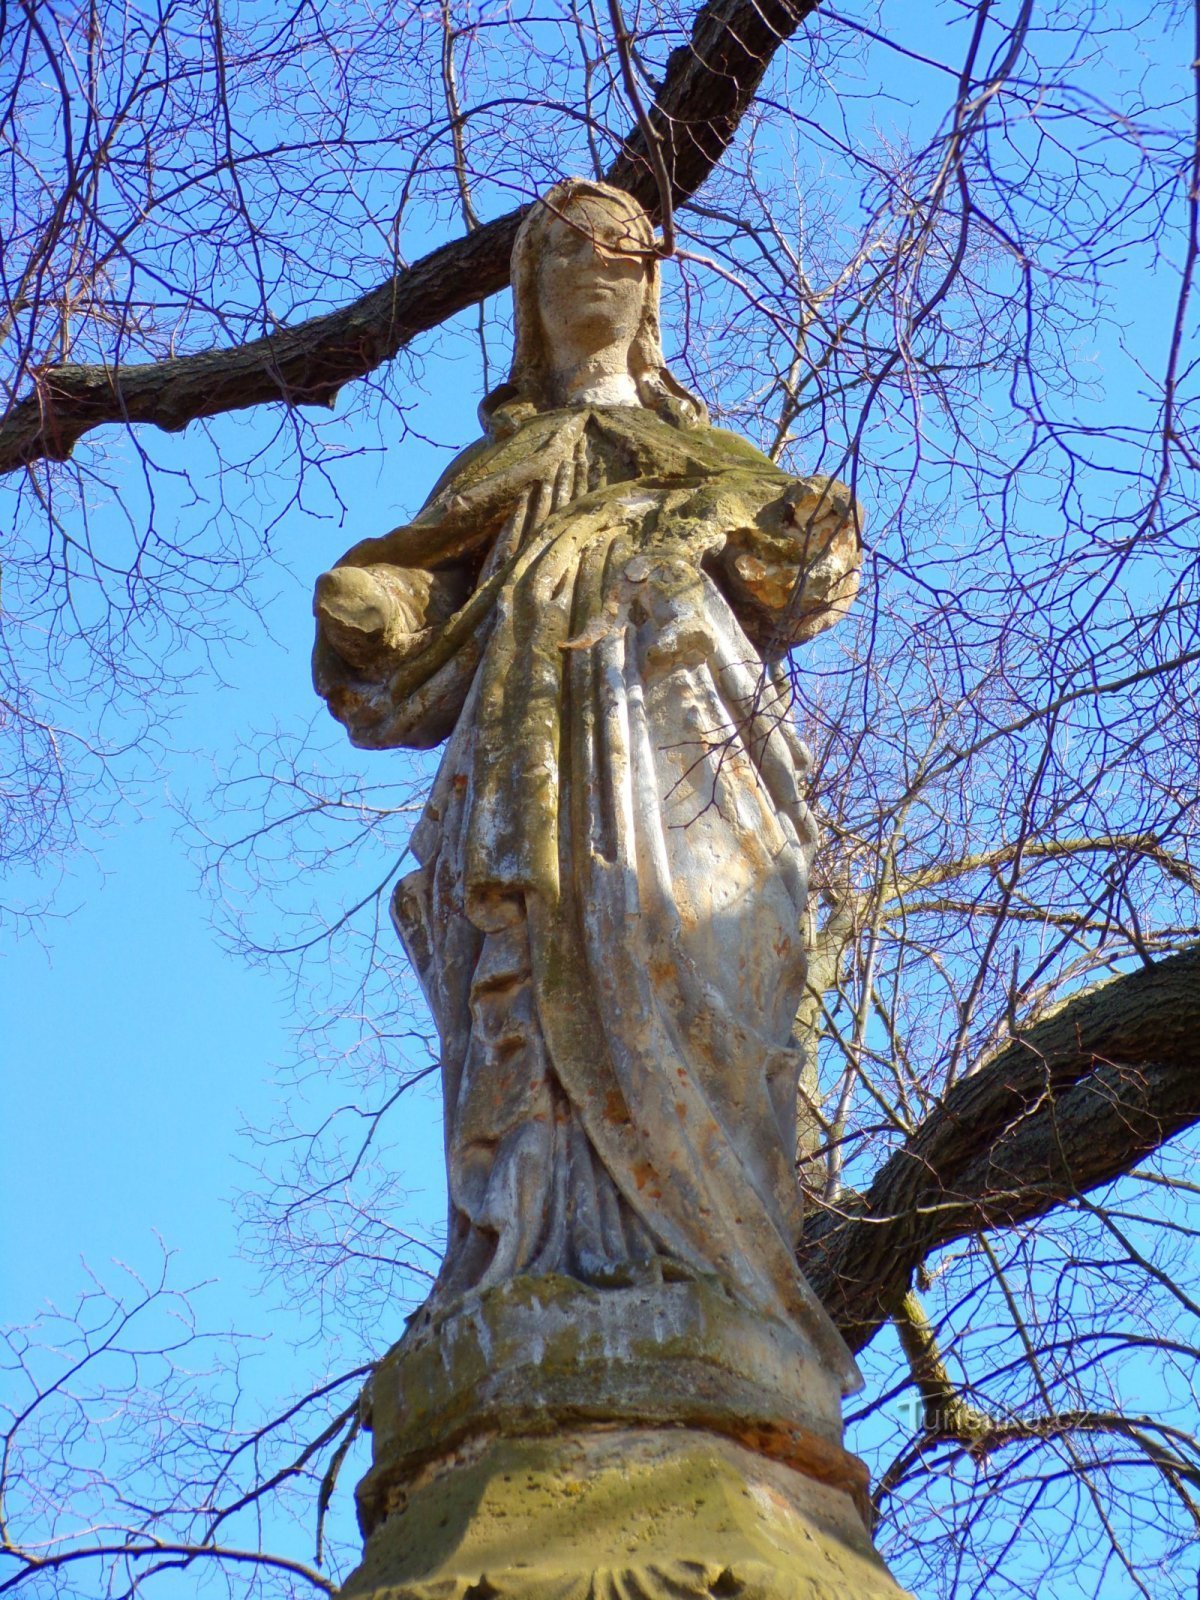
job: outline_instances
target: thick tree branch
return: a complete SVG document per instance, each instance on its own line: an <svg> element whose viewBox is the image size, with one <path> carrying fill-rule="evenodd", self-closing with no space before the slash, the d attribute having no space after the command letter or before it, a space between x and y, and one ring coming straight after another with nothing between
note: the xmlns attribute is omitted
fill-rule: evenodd
<svg viewBox="0 0 1200 1600"><path fill-rule="evenodd" d="M344 383L374 371L414 337L502 287L507 280L507 260L523 212L514 212L442 247L346 307L239 346L146 363L123 363L115 367L65 364L40 372L34 392L13 405L0 422L0 473L41 459L66 460L81 436L109 423L149 423L173 433L191 422L268 402L331 407Z"/></svg>
<svg viewBox="0 0 1200 1600"><path fill-rule="evenodd" d="M893 1316L898 1337L922 1402L924 1434L941 1438L954 1438L969 1446L981 1443L995 1427L994 1419L965 1401L952 1380L938 1345L934 1330L916 1293L909 1291L902 1299Z"/></svg>
<svg viewBox="0 0 1200 1600"><path fill-rule="evenodd" d="M192 421L268 402L331 406L341 386L376 369L416 336L507 285L512 242L524 212L517 209L436 250L348 306L236 347L154 362L110 366L63 364L39 372L34 391L14 404L0 421L0 472L44 458L65 460L83 435L107 423L147 423L176 432ZM673 203L688 199L721 159L775 52L814 10L816 0L708 0L698 11L690 42L673 53L648 118L671 176ZM641 130L634 131L608 175L609 181L634 193L656 218L662 211L660 195Z"/></svg>
<svg viewBox="0 0 1200 1600"><path fill-rule="evenodd" d="M1024 1222L1127 1172L1163 1141L1200 1120L1200 948L1194 948L1088 990L1031 1028L971 1076L959 1082L903 1149L891 1156L853 1209L814 1215L800 1252L803 1268L852 1347L860 1350L901 1303L918 1264L935 1248L982 1229Z"/></svg>

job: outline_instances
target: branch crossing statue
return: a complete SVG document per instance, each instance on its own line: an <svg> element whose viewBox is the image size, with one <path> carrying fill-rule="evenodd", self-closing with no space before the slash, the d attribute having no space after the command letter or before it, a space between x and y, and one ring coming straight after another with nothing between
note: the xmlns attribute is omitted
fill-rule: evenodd
<svg viewBox="0 0 1200 1600"><path fill-rule="evenodd" d="M859 1383L852 1357L795 1263L802 1204L794 1166L799 1055L790 1032L806 979L802 928L815 831L801 794L808 757L791 724L783 654L841 618L858 589L860 517L845 487L825 477L795 481L739 437L709 426L705 408L662 364L654 235L644 211L621 190L573 179L555 186L529 213L514 248L515 353L510 381L483 401L484 437L452 463L413 522L355 547L317 583L315 685L361 748L447 746L392 911L441 1035L449 1204L446 1258L430 1296L371 1382L372 1467L358 1493L367 1553L343 1592L348 1600L565 1600L704 1595L874 1600L901 1595L869 1543L865 1468L841 1447L841 1398Z"/></svg>

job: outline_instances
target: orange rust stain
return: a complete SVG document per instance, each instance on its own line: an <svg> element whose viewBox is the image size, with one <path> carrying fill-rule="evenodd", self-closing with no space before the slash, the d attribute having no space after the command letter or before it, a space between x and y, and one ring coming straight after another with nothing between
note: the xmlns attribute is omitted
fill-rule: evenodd
<svg viewBox="0 0 1200 1600"><path fill-rule="evenodd" d="M808 1477L848 1494L869 1531L872 1527L874 1516L869 1494L869 1478L865 1464L842 1448L795 1424L735 1424L722 1428L719 1422L717 1427L747 1447L771 1458L782 1461Z"/></svg>
<svg viewBox="0 0 1200 1600"><path fill-rule="evenodd" d="M603 1115L609 1121L622 1124L628 1124L629 1120L626 1104L623 1096L619 1091L613 1090L608 1093L605 1101Z"/></svg>
<svg viewBox="0 0 1200 1600"><path fill-rule="evenodd" d="M654 1168L648 1163L639 1163L634 1166L633 1173L636 1185L640 1192L655 1176Z"/></svg>

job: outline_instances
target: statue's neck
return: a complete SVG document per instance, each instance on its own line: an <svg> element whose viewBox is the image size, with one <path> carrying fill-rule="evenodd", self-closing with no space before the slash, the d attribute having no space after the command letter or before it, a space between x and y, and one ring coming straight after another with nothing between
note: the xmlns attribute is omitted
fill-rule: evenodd
<svg viewBox="0 0 1200 1600"><path fill-rule="evenodd" d="M640 406L642 402L635 382L627 368L615 372L603 362L588 362L568 377L561 379L556 386L563 397L562 403L568 406L592 405L607 406Z"/></svg>

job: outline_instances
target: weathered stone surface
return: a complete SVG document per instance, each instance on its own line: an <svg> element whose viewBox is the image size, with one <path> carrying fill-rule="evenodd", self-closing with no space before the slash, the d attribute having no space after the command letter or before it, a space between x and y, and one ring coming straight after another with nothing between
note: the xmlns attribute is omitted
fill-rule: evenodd
<svg viewBox="0 0 1200 1600"><path fill-rule="evenodd" d="M684 1600L690 1596L751 1600L903 1600L875 1551L849 1496L720 1436L688 1430L617 1430L528 1439L480 1439L414 1483L406 1503L368 1542L364 1562L342 1589L344 1600L599 1600Z"/></svg>
<svg viewBox="0 0 1200 1600"><path fill-rule="evenodd" d="M413 1476L481 1430L514 1437L550 1433L596 1422L696 1428L725 1434L850 1493L865 1511L866 1471L841 1447L840 1382L793 1327L748 1311L713 1279L598 1291L557 1275L516 1278L446 1314L419 1316L371 1380L369 1408L374 1437L374 1467L359 1487L360 1522L368 1534L402 1501Z"/></svg>

